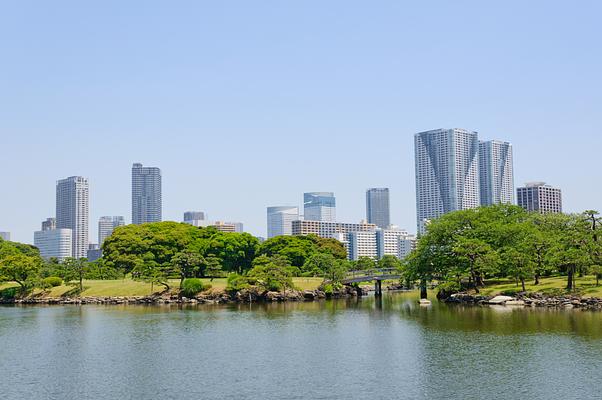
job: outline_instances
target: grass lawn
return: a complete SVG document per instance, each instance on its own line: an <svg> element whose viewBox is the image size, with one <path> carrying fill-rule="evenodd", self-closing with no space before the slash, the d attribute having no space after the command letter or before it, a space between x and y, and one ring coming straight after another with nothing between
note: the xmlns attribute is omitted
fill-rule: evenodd
<svg viewBox="0 0 602 400"><path fill-rule="evenodd" d="M84 280L83 284L84 288L82 296L143 296L151 294L151 284L126 278L121 280ZM303 277L293 278L295 286L303 290L314 290L321 284L322 278ZM45 297L60 297L73 290L73 286L67 286L64 285L55 287L45 294ZM211 284L212 288L219 289L225 289L226 285L226 278L217 278L212 281L208 279L201 279L205 282ZM12 283L7 283L0 286L0 290L6 288L19 285ZM170 280L172 289L177 288L179 284L179 280ZM154 285L153 292L162 292L163 286ZM34 294L40 294L42 290L36 289Z"/></svg>
<svg viewBox="0 0 602 400"><path fill-rule="evenodd" d="M533 280L526 281L526 287L527 291L540 292L547 293L559 291L564 291L567 283L567 276L558 276L540 279L540 285L533 285ZM600 286L595 286L596 282L594 276L576 277L576 293L586 297L602 297L602 281ZM496 281L490 280L485 288L480 289L483 294L488 295L494 295L506 290L514 290L518 291L522 290L520 283L517 287L514 280L500 280Z"/></svg>

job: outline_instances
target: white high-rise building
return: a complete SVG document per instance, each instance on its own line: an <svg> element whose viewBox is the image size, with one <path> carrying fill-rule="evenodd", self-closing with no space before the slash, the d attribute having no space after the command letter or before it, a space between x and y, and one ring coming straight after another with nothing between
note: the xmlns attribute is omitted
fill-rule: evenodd
<svg viewBox="0 0 602 400"><path fill-rule="evenodd" d="M10 233L11 232L0 232L0 238L5 241L10 241L11 236Z"/></svg>
<svg viewBox="0 0 602 400"><path fill-rule="evenodd" d="M377 244L376 231L368 231L366 232L358 231L348 232L346 236L348 244L348 258L351 260L357 260L361 257L368 257L374 259L378 259L378 248Z"/></svg>
<svg viewBox="0 0 602 400"><path fill-rule="evenodd" d="M295 206L274 206L270 207L267 207L267 237L270 238L282 235L292 235L292 222L299 219L299 209Z"/></svg>
<svg viewBox="0 0 602 400"><path fill-rule="evenodd" d="M415 134L415 160L417 217L418 233L424 233L429 220L433 219L452 211L478 207L480 203L479 184L479 145L477 133L461 129L438 129Z"/></svg>
<svg viewBox="0 0 602 400"><path fill-rule="evenodd" d="M42 223L42 230L34 232L34 245L39 249L41 257L45 259L56 258L61 261L72 256L73 247L72 242L72 229L57 229L55 225L48 222L50 221L54 222L54 218L50 218Z"/></svg>
<svg viewBox="0 0 602 400"><path fill-rule="evenodd" d="M132 224L141 224L149 222L160 222L162 219L162 189L161 170L156 167L144 167L139 162L132 165Z"/></svg>
<svg viewBox="0 0 602 400"><path fill-rule="evenodd" d="M549 213L562 213L562 196L561 189L550 186L543 182L531 182L524 185L526 186L517 188L517 195L518 205L530 212Z"/></svg>
<svg viewBox="0 0 602 400"><path fill-rule="evenodd" d="M336 201L333 192L309 192L304 194L304 219L310 221L336 222Z"/></svg>
<svg viewBox="0 0 602 400"><path fill-rule="evenodd" d="M103 216L99 218L98 227L98 245L101 246L106 238L110 236L115 228L125 225L125 220L123 216Z"/></svg>
<svg viewBox="0 0 602 400"><path fill-rule="evenodd" d="M480 193L480 204L485 206L496 204L514 204L513 152L511 143L494 140L479 142L479 171Z"/></svg>
<svg viewBox="0 0 602 400"><path fill-rule="evenodd" d="M88 248L89 208L89 188L87 179L80 176L73 176L57 181L56 187L56 226L57 230L66 229L70 229L72 233L72 257L77 258L81 258L86 257Z"/></svg>

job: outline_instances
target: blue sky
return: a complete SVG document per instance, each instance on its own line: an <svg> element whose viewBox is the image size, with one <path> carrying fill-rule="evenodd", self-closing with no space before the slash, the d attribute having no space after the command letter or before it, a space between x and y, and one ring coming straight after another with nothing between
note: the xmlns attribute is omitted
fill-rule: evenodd
<svg viewBox="0 0 602 400"><path fill-rule="evenodd" d="M116 1L88 2L82 1L0 1L0 230L12 231L14 240L30 242L42 219L54 215L55 180L81 174L90 180L90 239L96 241L96 223L100 215L124 215L130 220L130 169L133 161L163 168L164 219L181 220L184 210L205 210L212 219L243 221L250 232L265 236L265 206L301 204L303 191L335 191L338 220L355 221L365 217L365 188L377 186L391 187L392 221L415 231L413 135L419 131L443 127L459 127L478 131L481 138L510 140L515 148L515 184L539 179L562 188L567 212L602 207L601 170L602 53L600 49L602 7L599 2L508 1L495 3L479 1L404 2L400 1Z"/></svg>

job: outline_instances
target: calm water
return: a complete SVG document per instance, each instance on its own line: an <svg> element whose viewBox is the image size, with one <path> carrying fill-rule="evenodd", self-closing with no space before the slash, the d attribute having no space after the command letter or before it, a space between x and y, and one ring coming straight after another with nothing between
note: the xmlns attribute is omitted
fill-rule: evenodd
<svg viewBox="0 0 602 400"><path fill-rule="evenodd" d="M521 309L463 308L435 304L428 308L416 306L414 297L398 294L385 296L379 303L372 296L361 300L295 304L179 307L171 306L98 306L0 307L0 391L3 399L254 399L342 399L370 398L445 399L449 398L602 399L602 313Z"/></svg>

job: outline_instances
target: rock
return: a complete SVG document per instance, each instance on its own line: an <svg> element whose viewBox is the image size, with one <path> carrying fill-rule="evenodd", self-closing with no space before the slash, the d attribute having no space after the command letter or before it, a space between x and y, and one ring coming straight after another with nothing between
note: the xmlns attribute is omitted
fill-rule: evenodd
<svg viewBox="0 0 602 400"><path fill-rule="evenodd" d="M314 292L309 290L305 290L303 293L303 295L304 299L309 300L314 300L316 296L316 292L315 294Z"/></svg>
<svg viewBox="0 0 602 400"><path fill-rule="evenodd" d="M509 300L504 303L507 306L525 306L525 301L521 300Z"/></svg>
<svg viewBox="0 0 602 400"><path fill-rule="evenodd" d="M419 302L420 306L430 306L432 304L430 300L426 299L420 299Z"/></svg>
<svg viewBox="0 0 602 400"><path fill-rule="evenodd" d="M487 301L488 304L503 304L507 302L508 301L514 300L514 298L509 296L504 296L500 295L492 298Z"/></svg>

